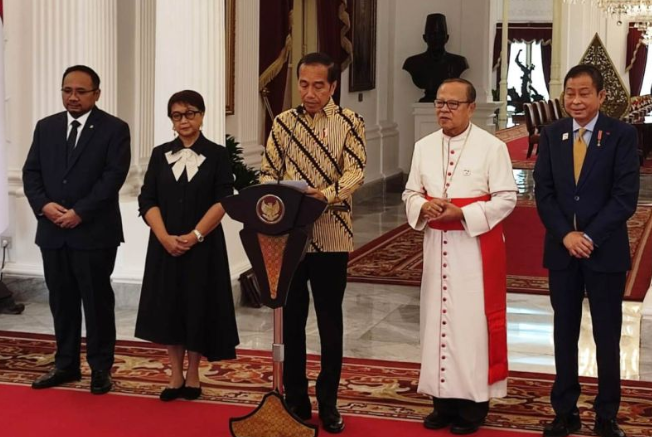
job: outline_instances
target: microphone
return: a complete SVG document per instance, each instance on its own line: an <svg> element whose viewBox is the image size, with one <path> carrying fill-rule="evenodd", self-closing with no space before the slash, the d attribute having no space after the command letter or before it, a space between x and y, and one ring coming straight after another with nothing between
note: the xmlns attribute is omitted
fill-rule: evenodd
<svg viewBox="0 0 652 437"><path fill-rule="evenodd" d="M294 108L295 121L294 125L291 131L291 134L287 141L283 151L282 162L282 168L278 175L277 182L279 183L282 181L284 173L285 173L287 153L292 143L299 119L305 112L304 104L301 104Z"/></svg>

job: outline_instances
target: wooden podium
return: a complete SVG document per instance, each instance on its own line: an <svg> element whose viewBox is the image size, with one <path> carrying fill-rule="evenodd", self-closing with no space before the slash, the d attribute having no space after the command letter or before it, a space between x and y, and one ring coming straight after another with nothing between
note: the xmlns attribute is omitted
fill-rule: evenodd
<svg viewBox="0 0 652 437"><path fill-rule="evenodd" d="M304 423L288 410L284 400L282 379L284 355L283 334L283 309L294 272L305 255L311 237L313 224L328 206L325 202L306 195L301 190L280 182L256 185L243 189L238 195L230 196L222 200L222 205L230 217L243 223L244 227L240 235L246 253L251 263L259 285L263 304L274 309L274 340L272 348L273 362L273 390L265 396L259 407L247 416L230 419L231 435L239 437L294 436L316 436L318 431L316 426Z"/></svg>

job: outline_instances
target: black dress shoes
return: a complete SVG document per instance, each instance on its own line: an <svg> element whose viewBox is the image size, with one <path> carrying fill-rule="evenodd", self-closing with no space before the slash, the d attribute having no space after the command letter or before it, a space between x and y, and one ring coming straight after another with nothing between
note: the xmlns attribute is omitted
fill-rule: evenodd
<svg viewBox="0 0 652 437"><path fill-rule="evenodd" d="M553 422L545 426L543 433L543 437L564 437L581 429L581 420L577 411L567 415L557 415L553 421Z"/></svg>
<svg viewBox="0 0 652 437"><path fill-rule="evenodd" d="M112 380L110 375L110 371L106 370L93 370L91 378L91 386L90 390L92 394L98 394L96 395L104 394L110 391L112 387Z"/></svg>
<svg viewBox="0 0 652 437"><path fill-rule="evenodd" d="M310 400L306 397L303 401L297 402L292 402L287 399L287 397L285 401L289 411L297 417L303 421L311 420L312 416L312 406Z"/></svg>
<svg viewBox="0 0 652 437"><path fill-rule="evenodd" d="M166 387L160 394L159 399L164 402L172 401L181 397L185 387L185 385L181 385L180 387L176 388Z"/></svg>
<svg viewBox="0 0 652 437"><path fill-rule="evenodd" d="M342 418L336 407L320 407L319 416L322 423L322 426L325 431L331 433L339 433L343 431L344 427L344 423Z"/></svg>
<svg viewBox="0 0 652 437"><path fill-rule="evenodd" d="M619 427L617 423L616 419L606 420L597 417L595 422L594 431L598 436L605 437L626 437L626 435Z"/></svg>
<svg viewBox="0 0 652 437"><path fill-rule="evenodd" d="M462 435L471 434L477 432L479 428L483 423L483 421L477 421L473 422L464 420L465 419L457 418L453 423L450 429L450 433L457 435Z"/></svg>
<svg viewBox="0 0 652 437"><path fill-rule="evenodd" d="M66 383L81 380L81 372L78 370L74 371L64 370L60 370L56 368L52 368L48 373L37 378L32 384L32 389L41 389L54 387Z"/></svg>
<svg viewBox="0 0 652 437"><path fill-rule="evenodd" d="M444 428L451 424L453 421L454 417L440 414L435 410L434 410L425 418L423 423L425 428L430 429L436 430Z"/></svg>

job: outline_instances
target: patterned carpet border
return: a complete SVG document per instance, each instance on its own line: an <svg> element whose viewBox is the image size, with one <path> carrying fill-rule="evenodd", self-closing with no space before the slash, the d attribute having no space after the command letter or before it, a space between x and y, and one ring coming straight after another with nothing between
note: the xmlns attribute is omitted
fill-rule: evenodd
<svg viewBox="0 0 652 437"><path fill-rule="evenodd" d="M526 125L516 125L509 128L499 130L495 132L495 136L502 141L506 143L516 140L521 138L528 137L528 133Z"/></svg>
<svg viewBox="0 0 652 437"><path fill-rule="evenodd" d="M345 359L340 389L339 406L343 413L400 420L420 421L431 411L431 400L416 392L419 370L419 364L367 359ZM255 406L270 389L272 377L270 352L239 350L237 359L214 363L202 362L201 375L204 395L202 401ZM511 372L508 384L508 397L492 401L487 426L517 430L541 431L544 424L554 416L548 402L553 376L533 373ZM139 342L119 341L116 347L116 361L113 370L115 393L156 397L167 382L168 361L164 347ZM52 336L0 331L0 383L30 384L34 378L46 372L52 364L55 344ZM620 419L629 436L652 436L652 383L644 382L624 381ZM584 392L578 405L586 425L593 421L592 402L596 394L596 381L592 378L582 378ZM309 378L314 381L319 369L319 356L310 355L308 361ZM89 369L84 366L82 381L67 386L88 391ZM580 435L591 435L588 428L584 427ZM314 400L314 387L311 386L311 395Z"/></svg>
<svg viewBox="0 0 652 437"><path fill-rule="evenodd" d="M420 286L423 262L422 255L423 233L414 230L406 223L359 248L351 254L348 267L348 281L355 282L411 286ZM650 270L652 262L652 207L639 205L634 215L628 222L628 230L633 267L628 274L625 295L625 300L643 301L650 282ZM513 275L508 272L507 283L507 291L519 293L548 295L548 276L533 276ZM535 208L535 203L530 200L519 200L517 207L524 208Z"/></svg>

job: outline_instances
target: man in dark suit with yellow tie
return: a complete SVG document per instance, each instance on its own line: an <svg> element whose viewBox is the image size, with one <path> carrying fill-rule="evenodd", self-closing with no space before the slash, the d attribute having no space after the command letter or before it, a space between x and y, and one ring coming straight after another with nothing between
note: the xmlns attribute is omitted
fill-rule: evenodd
<svg viewBox="0 0 652 437"><path fill-rule="evenodd" d="M625 435L618 425L616 419L620 401L620 339L622 319L622 305L626 276L631 264L626 222L636 210L639 187L639 164L637 154L637 135L634 127L598 112L606 96L603 78L598 69L590 65L577 65L568 72L564 81L564 106L570 116L543 129L539 145L539 155L534 170L535 194L539 215L546 229L544 249L544 266L549 269L549 284L551 301L554 312L554 335L556 376L551 395L551 402L556 414L554 421L545 427L543 435L547 437L565 436L580 429L581 425L577 404L581 389L578 378L578 345L584 295L588 296L597 353L598 377L598 393L594 405L596 416L594 431L602 437L621 437Z"/></svg>
<svg viewBox="0 0 652 437"><path fill-rule="evenodd" d="M124 241L119 204L119 191L126 178L130 163L130 133L127 123L95 107L100 95L100 79L96 72L87 66L77 65L67 69L63 75L61 92L65 111L42 119L36 125L32 144L23 168L23 179L25 193L37 219L36 243L41 249L57 344L53 370L33 381L32 387L38 389L51 387L80 379L81 310L83 302L87 339L87 359L92 371L91 392L98 395L108 392L112 385L110 373L114 358L115 338L114 294L110 281L118 245Z"/></svg>

